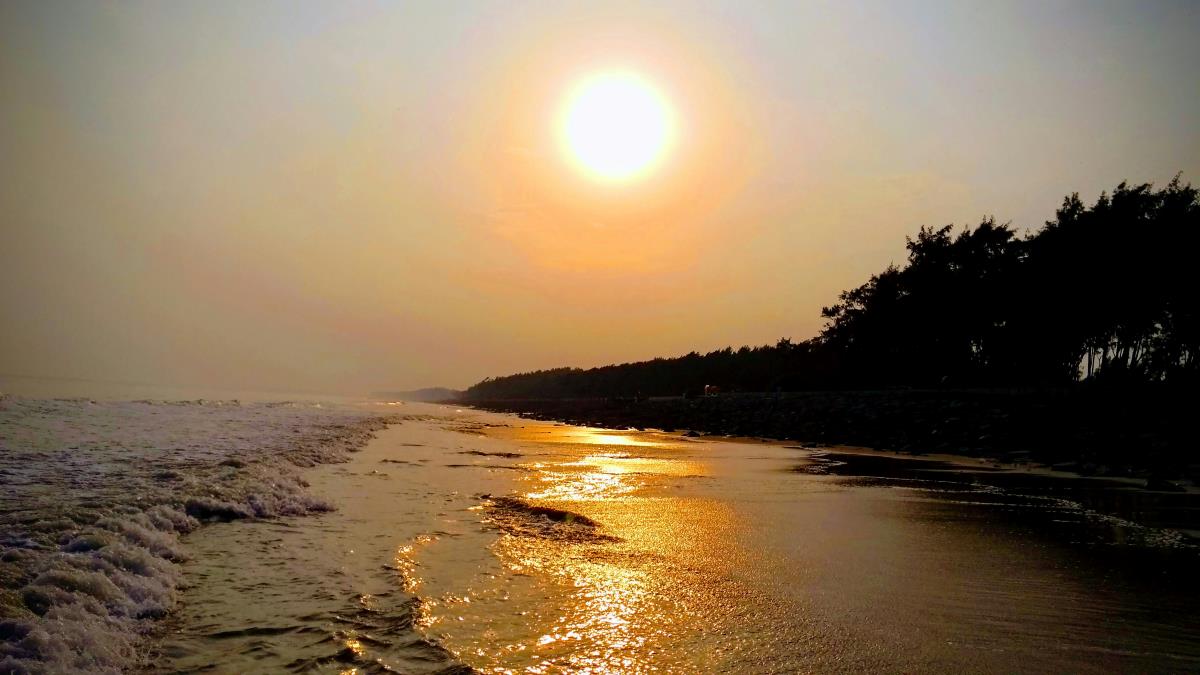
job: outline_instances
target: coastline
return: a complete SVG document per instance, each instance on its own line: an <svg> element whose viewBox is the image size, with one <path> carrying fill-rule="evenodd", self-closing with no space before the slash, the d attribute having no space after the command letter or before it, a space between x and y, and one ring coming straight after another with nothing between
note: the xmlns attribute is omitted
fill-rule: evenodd
<svg viewBox="0 0 1200 675"><path fill-rule="evenodd" d="M1097 518L1089 502L986 487L974 478L988 473L1022 487L1054 485L1027 471L998 472L982 458L917 456L830 445L790 450L788 442L579 428L447 407L391 426L342 464L320 465L304 471L312 492L338 507L313 518L231 522L203 529L186 542L198 554L186 569L196 581L182 601L176 629L161 646L167 673L210 662L214 654L247 670L301 663L312 667L388 665L407 672L499 672L517 665L605 663L610 654L592 647L635 635L619 658L652 659L680 673L718 657L708 642L676 641L674 636L711 633L712 621L732 620L722 634L736 635L742 620L728 615L727 596L775 599L755 606L755 620L796 637L823 641L829 652L779 650L770 643L740 639L719 654L729 672L745 672L762 658L820 665L829 654L862 670L972 663L978 654L953 648L980 616L991 622L1067 608L1026 586L1109 601L1090 584L1064 585L1051 570L1081 558L1072 547L1100 545L1098 570L1131 556L1190 560L1190 543L1112 518ZM997 583L1011 586L999 604L989 602L954 621L924 625L911 636L936 634L925 653L909 651L897 662L892 641L868 629L897 617L877 611L881 594L906 607L922 607L935 596L956 607ZM1018 578L999 577L992 566L1013 556L1026 561ZM1069 638L1086 648L1110 640L1100 626ZM996 639L1006 649L1037 649L1038 642L1012 644L1017 631ZM1105 493L1142 491L1112 490L1108 478L1079 481ZM677 624L682 596L699 621ZM926 580L894 587L872 584L895 576ZM895 631L907 630L927 616L924 612L896 622ZM906 536L879 539L881 525L907 532ZM853 636L853 650L841 651L839 635ZM1123 595L1121 602L1144 603L1147 594ZM794 621L798 614L821 617L817 625ZM945 569L958 576L956 583L940 583ZM674 625L661 635L649 627Z"/></svg>
<svg viewBox="0 0 1200 675"><path fill-rule="evenodd" d="M0 448L7 451L0 465L0 483L5 487L0 509L0 615L5 627L0 642L0 671L122 672L144 666L152 643L176 608L180 593L193 582L181 570L192 555L186 538L214 523L276 520L282 517L318 514L335 507L310 491L303 475L313 466L341 464L398 418L389 411L288 401L186 400L97 401L83 398L36 399L17 396L0 401Z"/></svg>
<svg viewBox="0 0 1200 675"><path fill-rule="evenodd" d="M798 450L796 471L832 475L851 482L867 479L915 478L922 480L934 476L956 482L984 484L1016 494L1033 494L1065 499L1102 516L1164 532L1174 532L1192 541L1200 541L1200 511L1194 503L1200 493L1200 487L1183 481L1160 481L1151 484L1145 477L1112 473L1101 475L1081 473L1042 463L1023 455L1016 461L986 456L948 452L917 452L878 448L842 443L810 442L753 435L718 434L648 426L590 424L576 419L556 418L509 412L523 418L618 431L631 429L677 434L681 441L771 445ZM473 407L492 412L508 412L461 403L447 405ZM1169 489L1155 489L1164 484L1169 485Z"/></svg>
<svg viewBox="0 0 1200 675"><path fill-rule="evenodd" d="M441 577L468 578L475 564L488 556L489 533L478 526L477 492L507 492L513 478L508 471L490 471L490 465L516 461L461 454L478 446L503 450L510 446L455 431L455 415L406 404L380 431L339 462L306 466L302 474L312 495L328 502L332 509L312 516L227 521L191 533L184 541L193 555L181 568L189 582L164 629L150 644L156 656L146 674L202 671L220 657L222 672L259 672L337 667L375 671L459 675L471 672L427 630L443 598L427 589L443 582ZM468 475L477 490L454 491ZM436 559L436 573L425 566Z"/></svg>
<svg viewBox="0 0 1200 675"><path fill-rule="evenodd" d="M857 449L898 457L924 458L1039 472L1058 477L1102 478L1156 491L1191 492L1200 484L1200 466L1183 452L1183 413L1181 403L1163 396L1135 399L1081 393L1006 391L845 391L772 394L730 394L699 398L466 400L453 404L530 418L617 429L657 429L697 436L716 436Z"/></svg>

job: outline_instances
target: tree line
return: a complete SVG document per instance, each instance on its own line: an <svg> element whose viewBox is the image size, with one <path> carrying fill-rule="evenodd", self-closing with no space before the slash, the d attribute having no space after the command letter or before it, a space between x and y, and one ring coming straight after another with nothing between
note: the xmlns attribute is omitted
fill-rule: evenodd
<svg viewBox="0 0 1200 675"><path fill-rule="evenodd" d="M797 343L785 338L774 345L721 350L588 369L560 368L485 379L466 390L466 399L491 399L663 396L700 392L707 383L735 391L793 391L823 389L914 387L1060 387L1085 382L1108 386L1147 383L1195 384L1200 370L1200 306L1193 273L1200 229L1200 194L1177 177L1163 188L1123 183L1088 206L1075 193L1065 198L1054 219L1026 235L989 217L974 227L924 227L907 241L907 259L903 267L889 266L856 288L842 292L835 303L821 311L827 323L817 336Z"/></svg>

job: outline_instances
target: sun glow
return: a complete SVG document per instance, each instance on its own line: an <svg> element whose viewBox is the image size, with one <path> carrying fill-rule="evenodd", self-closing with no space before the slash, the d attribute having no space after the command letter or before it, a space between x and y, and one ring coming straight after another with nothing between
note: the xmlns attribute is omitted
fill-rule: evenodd
<svg viewBox="0 0 1200 675"><path fill-rule="evenodd" d="M615 72L591 76L570 93L559 131L567 150L582 167L597 177L612 181L624 181L643 174L659 161L672 141L674 132L672 114L666 101L652 85L633 73Z"/></svg>

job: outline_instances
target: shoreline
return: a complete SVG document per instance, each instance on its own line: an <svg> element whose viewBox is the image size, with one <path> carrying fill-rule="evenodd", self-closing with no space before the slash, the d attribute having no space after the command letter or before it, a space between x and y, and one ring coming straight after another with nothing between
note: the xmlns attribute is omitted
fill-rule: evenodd
<svg viewBox="0 0 1200 675"><path fill-rule="evenodd" d="M658 429L695 438L713 437L851 449L893 457L935 460L1014 471L1038 471L1048 476L1103 479L1158 492L1200 492L1200 465L1183 451L1178 401L1155 408L1159 401L1101 399L1055 392L975 392L873 391L869 392L813 392L786 394L729 394L703 398L479 400L450 402L446 404L569 424L617 429ZM1082 428L1096 420L1071 414L1091 405L1108 409L1112 421L1097 433Z"/></svg>
<svg viewBox="0 0 1200 675"><path fill-rule="evenodd" d="M265 521L324 513L332 506L310 491L303 476L310 467L343 462L399 418L387 411L292 402L246 402L202 399L107 401L75 398L39 399L20 396L0 400L0 445L13 449L0 464L0 482L5 488L0 510L0 614L8 625L0 649L3 671L110 672L142 669L179 603L180 594L193 582L182 570L191 555L188 538L215 523Z"/></svg>
<svg viewBox="0 0 1200 675"><path fill-rule="evenodd" d="M501 413L527 419L613 431L661 434L677 438L681 442L767 445L800 451L796 458L817 465L825 464L834 470L819 470L812 472L850 479L878 476L886 480L901 475L923 476L954 474L960 480L968 477L1014 495L1048 493L1074 502L1078 507L1154 530L1175 532L1189 540L1200 542L1200 521L1192 514L1197 511L1192 503L1200 494L1200 486L1171 483L1171 489L1159 490L1147 487L1147 479L1125 475L1087 475L1055 468L1035 461L1003 462L994 458L943 452L917 453L836 443L816 443L763 437L713 434L695 434L690 431L603 426L559 419L534 418L516 413ZM446 405L497 412L459 402ZM849 465L843 470L836 469L840 465ZM878 461L890 463L879 466Z"/></svg>
<svg viewBox="0 0 1200 675"><path fill-rule="evenodd" d="M842 603L861 603L864 612L879 606L877 589L856 593L876 579L880 555L894 575L931 580L886 591L906 607L922 607L931 588L952 598L976 581L1022 588L1025 580L1003 580L985 571L1014 555L1033 563L1019 567L1035 583L1059 583L1047 561L1075 560L1078 553L1019 544L1027 537L1054 543L1056 526L1083 537L1098 531L1106 543L1119 528L1137 550L1115 552L1113 561L1180 541L1118 519L1099 519L1087 499L1068 506L1014 490L992 491L972 479L995 470L985 459L948 455L915 456L847 446L795 447L796 443L758 438L690 437L678 432L607 433L474 410L454 405L390 426L343 464L314 466L304 472L314 493L336 505L337 510L293 523L233 521L192 538L197 583L181 605L180 629L159 645L174 659L160 673L210 662L217 653L224 663L260 669L292 663L367 665L379 663L409 672L464 672L534 664L513 655L536 653L539 663L578 664L595 657L592 647L571 641L541 641L568 621L586 638L604 645L642 618L674 608L672 583L627 588L616 580L680 570L679 583L696 598L717 597L712 588L727 590L728 575L699 579L694 571L746 559L729 551L747 543L796 558L759 557L765 566L740 580L752 588L770 590L778 576L815 568L854 575L854 582L799 574L783 584L788 589L823 588L837 594L838 602L816 607L823 619L870 639ZM895 662L891 650L862 649L849 653L863 669L927 669L934 661ZM774 627L807 635L788 600L766 615ZM649 660L707 658L668 640L644 655ZM749 642L761 655L813 664L811 652L780 651L773 643ZM1049 485L1024 470L1008 476L1013 486ZM873 538L879 527L900 528L912 535L884 541ZM590 435L613 443L619 458L579 439ZM600 621L614 606L625 608L630 624ZM566 488L540 498L523 497L529 489L547 492L547 482ZM1111 479L1093 479L1087 489L1112 493ZM691 539L700 522L722 536ZM996 617L1019 616L1022 609L990 606ZM500 470L526 464L540 467L534 475ZM844 479L872 489L828 489ZM962 583L940 584L942 569L951 570ZM278 662L261 661L263 644L278 656ZM949 514L953 537L946 540L941 517ZM685 468L694 462L711 465L712 473ZM264 550L282 564L259 565ZM956 623L933 626L953 638ZM979 523L1002 539L980 538ZM587 490L598 486L610 490L605 499ZM717 603L714 616L728 616L724 603ZM1052 606L1035 593L1026 602ZM617 482L595 482L597 471ZM958 658L953 648L940 658Z"/></svg>
<svg viewBox="0 0 1200 675"><path fill-rule="evenodd" d="M302 468L308 491L333 507L324 513L219 522L192 532L183 541L192 557L181 567L188 582L173 610L146 643L153 662L137 671L145 675L201 669L220 654L226 671L285 670L290 662L299 661L315 666L336 662L367 669L384 661L397 672L454 674L472 672L421 623L431 600L421 588L423 573L399 555L404 549L455 546L477 541L474 493L458 494L446 489L462 470L442 463L457 451L456 444L475 446L481 441L456 432L451 421L423 409L389 415L389 424L341 460ZM255 647L265 634L287 658L264 662ZM497 493L512 479L503 472L474 479ZM414 470L438 479L416 485L412 479ZM221 638L214 640L209 624L220 616ZM260 554L270 550L278 564L260 564ZM289 607L291 615L278 615L271 607ZM467 515L448 521L447 510ZM306 590L293 590L297 578ZM313 634L323 634L327 639L314 641ZM408 592L418 599L409 603Z"/></svg>

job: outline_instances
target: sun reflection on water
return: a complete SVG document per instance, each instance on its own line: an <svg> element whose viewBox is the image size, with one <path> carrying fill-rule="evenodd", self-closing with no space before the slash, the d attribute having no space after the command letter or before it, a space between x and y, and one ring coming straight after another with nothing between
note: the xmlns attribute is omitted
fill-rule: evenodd
<svg viewBox="0 0 1200 675"><path fill-rule="evenodd" d="M526 479L537 484L524 495L530 499L582 501L609 500L631 495L648 484L665 477L700 476L708 475L709 470L703 463L670 458L632 456L622 453L588 454L576 460L547 465L542 462L535 466L541 470Z"/></svg>
<svg viewBox="0 0 1200 675"><path fill-rule="evenodd" d="M586 429L587 433L582 433L577 436L577 442L596 445L643 447L659 447L661 444L651 440L639 439L630 435L609 433L593 432Z"/></svg>
<svg viewBox="0 0 1200 675"><path fill-rule="evenodd" d="M546 471L535 477L540 486L524 494L528 498L538 500L570 500L575 501L613 499L632 493L637 487L630 483L627 477L622 475L595 471L576 472Z"/></svg>
<svg viewBox="0 0 1200 675"><path fill-rule="evenodd" d="M397 549L393 562L394 567L400 575L402 588L408 593L416 593L422 583L422 579L417 573L418 564L416 555L419 550L437 539L431 535L419 535L413 539L412 543L401 546Z"/></svg>
<svg viewBox="0 0 1200 675"><path fill-rule="evenodd" d="M564 547L551 541L506 535L496 545L495 552L516 573L546 575L553 584L568 588L565 594L571 600L568 604L543 608L531 621L534 637L522 638L519 644L510 645L503 651L510 653L529 652L523 670L532 673L571 671L596 673L633 672L649 669L638 652L672 632L672 615L659 609L648 595L653 582L650 570L623 566L606 559L604 553L589 545Z"/></svg>
<svg viewBox="0 0 1200 675"><path fill-rule="evenodd" d="M541 525L530 530L538 534L504 531L491 549L507 572L506 582L516 605L506 605L510 612L485 616L486 629L468 640L447 642L481 672L503 673L526 672L638 673L678 670L663 659L665 646L680 635L704 631L696 625L700 616L722 611L711 598L688 598L696 570L681 570L664 552L685 551L694 545L698 522L705 522L706 536L721 536L733 523L727 505L711 500L662 496L660 488L686 477L710 476L711 468L692 453L679 453L680 444L647 433L625 434L599 430L540 426L518 440L553 444L553 451L523 465L532 470L519 479L525 486L517 492L531 507L547 507L597 522L598 537L580 536L568 516L559 526L531 511Z"/></svg>

